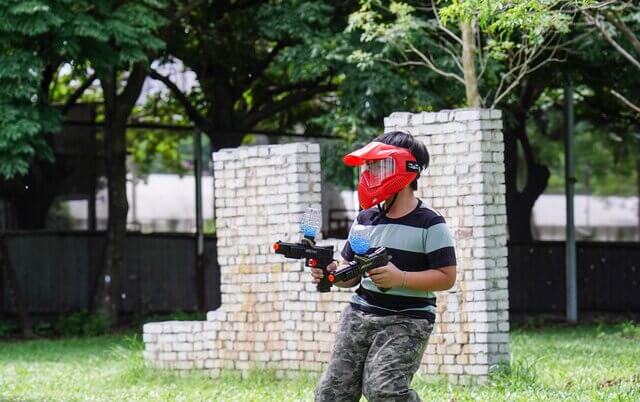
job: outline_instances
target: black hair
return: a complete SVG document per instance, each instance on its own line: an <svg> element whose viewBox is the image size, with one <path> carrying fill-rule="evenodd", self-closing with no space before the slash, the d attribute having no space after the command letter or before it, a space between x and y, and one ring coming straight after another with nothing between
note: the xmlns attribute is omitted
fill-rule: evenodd
<svg viewBox="0 0 640 402"><path fill-rule="evenodd" d="M406 132L398 131L384 133L373 140L382 143L408 149L411 154L415 157L417 162L421 165L422 170L428 168L430 156L426 147L421 141L416 140L414 136ZM417 190L417 181L420 175L419 173L415 180L411 183L411 187L413 190Z"/></svg>

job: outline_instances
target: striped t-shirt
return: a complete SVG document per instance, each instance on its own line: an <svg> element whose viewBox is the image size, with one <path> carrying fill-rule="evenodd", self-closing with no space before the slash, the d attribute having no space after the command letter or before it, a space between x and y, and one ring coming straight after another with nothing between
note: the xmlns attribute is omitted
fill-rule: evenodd
<svg viewBox="0 0 640 402"><path fill-rule="evenodd" d="M419 200L416 208L408 214L399 218L382 217L375 220L379 213L377 207L361 211L354 222L361 225L370 226L371 247L370 252L379 247L385 247L391 256L393 264L403 271L413 272L455 265L456 261L453 238L442 216L438 212L427 206ZM435 317L436 298L434 292L400 288L393 288L383 292L378 289L370 278L363 277L357 290L350 301L353 308L380 315L400 314L433 321ZM342 257L347 261L353 261L354 253L348 241L342 251Z"/></svg>

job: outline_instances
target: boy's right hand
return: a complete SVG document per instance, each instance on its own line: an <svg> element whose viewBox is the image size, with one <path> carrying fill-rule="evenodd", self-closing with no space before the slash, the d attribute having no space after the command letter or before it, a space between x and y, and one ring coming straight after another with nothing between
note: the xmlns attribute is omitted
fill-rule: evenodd
<svg viewBox="0 0 640 402"><path fill-rule="evenodd" d="M313 284L319 284L324 275L322 269L318 268L311 268L312 280ZM327 271L331 272L336 270L337 266L335 262L331 262L327 267Z"/></svg>

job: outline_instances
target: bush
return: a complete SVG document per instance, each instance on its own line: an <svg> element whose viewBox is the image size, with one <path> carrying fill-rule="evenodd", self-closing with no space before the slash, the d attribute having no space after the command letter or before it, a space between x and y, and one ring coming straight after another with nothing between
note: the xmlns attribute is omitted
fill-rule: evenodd
<svg viewBox="0 0 640 402"><path fill-rule="evenodd" d="M7 337L16 333L17 331L17 327L14 323L8 322L0 322L0 338L2 338Z"/></svg>
<svg viewBox="0 0 640 402"><path fill-rule="evenodd" d="M60 319L57 324L57 329L60 335L65 336L97 336L107 333L111 325L110 317L106 312L100 311L93 314L92 314L85 311L73 313Z"/></svg>

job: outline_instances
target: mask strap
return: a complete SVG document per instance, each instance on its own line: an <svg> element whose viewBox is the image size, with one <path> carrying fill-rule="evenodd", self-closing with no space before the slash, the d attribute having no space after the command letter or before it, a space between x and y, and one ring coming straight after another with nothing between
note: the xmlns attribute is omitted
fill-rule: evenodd
<svg viewBox="0 0 640 402"><path fill-rule="evenodd" d="M396 200L398 195L398 193L396 193L388 204L387 206L386 202L384 207L383 209L382 204L378 204L377 207L378 207L378 211L377 215L373 218L373 222L375 223L380 219L384 217L389 212Z"/></svg>

